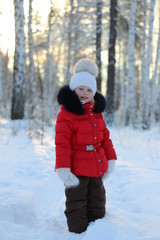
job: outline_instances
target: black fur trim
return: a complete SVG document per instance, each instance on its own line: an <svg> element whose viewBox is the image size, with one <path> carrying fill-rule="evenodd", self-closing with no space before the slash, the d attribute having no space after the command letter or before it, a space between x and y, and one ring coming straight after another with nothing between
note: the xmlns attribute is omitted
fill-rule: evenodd
<svg viewBox="0 0 160 240"><path fill-rule="evenodd" d="M81 103L78 97L74 91L70 90L69 86L67 85L65 86L63 86L59 91L57 98L59 104L61 104L69 111L76 114L84 114L84 108L83 108Z"/></svg>
<svg viewBox="0 0 160 240"><path fill-rule="evenodd" d="M106 101L104 97L101 93L97 92L96 93L94 97L95 101L94 110L94 112L98 113L103 112L104 112L104 111L106 107Z"/></svg>
<svg viewBox="0 0 160 240"><path fill-rule="evenodd" d="M73 113L81 115L82 114L84 114L84 109L78 97L74 91L70 90L69 86L67 85L66 85L61 88L60 89L58 93L57 98L59 104L64 106L67 110ZM105 110L106 106L106 101L104 97L101 93L96 92L95 96L94 97L95 101L94 112L99 113L103 112Z"/></svg>

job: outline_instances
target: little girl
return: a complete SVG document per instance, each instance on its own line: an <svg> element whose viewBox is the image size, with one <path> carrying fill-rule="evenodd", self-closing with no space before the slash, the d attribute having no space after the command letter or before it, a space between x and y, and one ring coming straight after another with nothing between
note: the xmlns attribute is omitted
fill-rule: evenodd
<svg viewBox="0 0 160 240"><path fill-rule="evenodd" d="M74 66L74 74L69 84L61 88L58 94L58 101L62 106L58 115L55 129L56 133L55 141L56 147L56 164L55 169L65 186L66 204L65 214L67 219L68 228L70 232L80 233L86 230L89 222L94 221L99 218L103 218L105 214L105 206L106 200L105 195L105 191L102 180L108 177L114 169L116 157L116 154L111 140L110 135L103 118L102 113L105 110L106 104L105 98L101 94L97 92L96 78L98 74L98 69L96 64L92 60L86 59L82 59Z"/></svg>

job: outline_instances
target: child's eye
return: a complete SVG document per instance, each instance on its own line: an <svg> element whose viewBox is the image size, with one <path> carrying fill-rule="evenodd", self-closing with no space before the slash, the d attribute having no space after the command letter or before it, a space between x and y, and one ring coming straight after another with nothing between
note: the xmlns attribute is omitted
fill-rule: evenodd
<svg viewBox="0 0 160 240"><path fill-rule="evenodd" d="M90 89L88 89L88 92L92 92L92 90Z"/></svg>

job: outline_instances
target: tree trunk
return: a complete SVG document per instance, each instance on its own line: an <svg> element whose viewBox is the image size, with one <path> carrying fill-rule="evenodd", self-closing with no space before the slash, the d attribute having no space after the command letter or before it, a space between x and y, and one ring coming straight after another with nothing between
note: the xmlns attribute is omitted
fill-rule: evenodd
<svg viewBox="0 0 160 240"><path fill-rule="evenodd" d="M25 96L26 89L25 82L25 55L26 57L25 50L25 44L24 23L24 17L23 4L23 0L14 0L15 18L15 44L14 65L13 80L12 99L12 103L11 116L12 120L17 119L23 119L24 117Z"/></svg>
<svg viewBox="0 0 160 240"><path fill-rule="evenodd" d="M33 57L34 51L34 47L32 31L32 1L34 0L29 0L29 14L28 29L28 33L29 51L29 96L30 110L30 114L31 116L37 104L37 93L36 88L35 75L34 62Z"/></svg>
<svg viewBox="0 0 160 240"><path fill-rule="evenodd" d="M155 120L158 122L160 122L160 71L159 69L159 74L157 88L157 97L155 107Z"/></svg>
<svg viewBox="0 0 160 240"><path fill-rule="evenodd" d="M144 109L145 98L144 94L145 80L146 65L146 20L147 4L147 0L144 0L144 9L143 26L143 31L142 48L142 63L141 70L142 68L141 73L141 81L140 98L140 119L142 126L143 124L143 119L145 108Z"/></svg>
<svg viewBox="0 0 160 240"><path fill-rule="evenodd" d="M74 0L70 0L70 9L71 7L69 17L68 36L68 46L67 61L67 68L66 83L68 84L70 80L70 74L71 58L71 52L72 44L71 46L72 40L72 32L73 16L73 6Z"/></svg>
<svg viewBox="0 0 160 240"><path fill-rule="evenodd" d="M80 27L80 14L79 10L80 6L80 1L82 0L77 0L77 9L75 15L75 21L74 36L74 50L73 48L74 52L73 61L74 65L78 60L78 56L79 44L78 40L79 42Z"/></svg>
<svg viewBox="0 0 160 240"><path fill-rule="evenodd" d="M98 66L99 71L97 79L97 87L100 92L101 90L101 43L102 27L102 0L97 0L96 5L96 10L97 8L96 14L97 18L96 27L96 62Z"/></svg>
<svg viewBox="0 0 160 240"><path fill-rule="evenodd" d="M150 128L150 124L151 102L151 96L150 79L150 66L152 59L152 44L153 28L154 10L155 0L151 0L150 2L150 6L149 23L149 27L148 42L147 49L146 64L145 79L144 96L144 111L143 120L142 125L143 123L143 128L148 129Z"/></svg>
<svg viewBox="0 0 160 240"><path fill-rule="evenodd" d="M51 33L52 23L51 23L53 15L53 8L52 10L51 8L50 13L48 17L48 29L47 46L47 52L46 56L45 73L44 79L43 94L43 98L46 102L49 98L49 88L50 86L49 87L50 78L49 80L50 74L49 75L50 67L50 60L51 56L50 51Z"/></svg>
<svg viewBox="0 0 160 240"><path fill-rule="evenodd" d="M155 67L152 79L152 87L151 91L152 89L151 96L151 121L155 122L155 114L156 104L158 96L158 90L156 82L156 78L159 76L157 76L158 68L159 61L160 51L160 15L159 16L159 25L158 36L157 51L156 56ZM159 13L160 14L160 11Z"/></svg>
<svg viewBox="0 0 160 240"><path fill-rule="evenodd" d="M2 113L1 110L2 112L2 103L3 105L2 98L2 66L1 53L0 54L0 117Z"/></svg>
<svg viewBox="0 0 160 240"><path fill-rule="evenodd" d="M122 62L123 60L123 67L121 80L120 85L120 104L118 112L119 112L118 117L119 121L118 122L119 125L124 126L125 126L125 100L126 90L125 86L126 70L126 65L127 59L126 48L124 45L122 53L123 55L124 56Z"/></svg>
<svg viewBox="0 0 160 240"><path fill-rule="evenodd" d="M49 104L50 97L51 85L53 74L53 57L52 53L50 53L51 38L52 24L54 13L54 11L51 7L50 12L50 13L48 17L48 30L47 47L46 61L45 68L45 75L44 79L43 94L43 100L44 110L43 108L44 114L44 119L46 123L49 123L49 119L50 103Z"/></svg>
<svg viewBox="0 0 160 240"><path fill-rule="evenodd" d="M129 122L135 126L137 118L136 115L136 106L137 108L136 100L135 81L135 72L134 68L135 60L134 58L135 54L135 41L136 23L136 16L137 4L136 0L132 0L131 6L130 9L130 14L129 29L129 33L128 50L128 82L126 96L126 124L129 124Z"/></svg>
<svg viewBox="0 0 160 240"><path fill-rule="evenodd" d="M5 56L5 59L3 61L3 71L2 86L2 91L3 107L3 117L6 117L4 118L8 117L8 102L12 100L9 97L9 88L8 73L9 69L8 71L8 64L9 60L8 49ZM9 114L10 116L10 113Z"/></svg>
<svg viewBox="0 0 160 240"><path fill-rule="evenodd" d="M110 27L109 46L109 54L108 58L109 58L108 67L108 71L107 90L107 107L106 111L107 115L107 122L110 124L112 124L114 120L114 91L115 73L115 49L116 37L117 19L117 0L110 0Z"/></svg>

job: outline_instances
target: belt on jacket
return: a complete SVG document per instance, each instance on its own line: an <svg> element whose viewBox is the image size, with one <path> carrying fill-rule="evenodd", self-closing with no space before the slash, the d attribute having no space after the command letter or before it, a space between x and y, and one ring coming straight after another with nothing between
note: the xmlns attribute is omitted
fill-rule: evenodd
<svg viewBox="0 0 160 240"><path fill-rule="evenodd" d="M101 143L97 144L92 145L94 144L88 145L72 145L72 149L74 150L83 151L93 151L101 145Z"/></svg>

